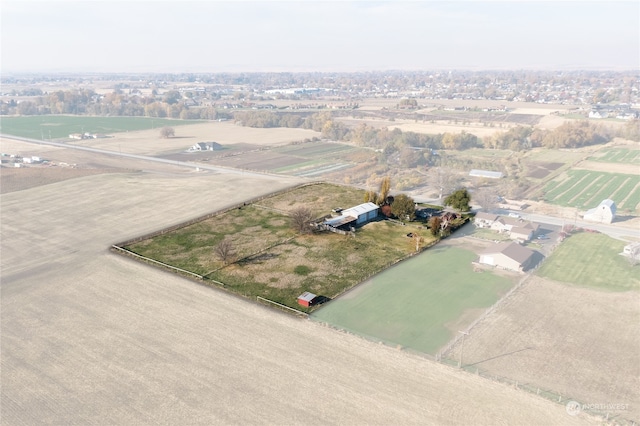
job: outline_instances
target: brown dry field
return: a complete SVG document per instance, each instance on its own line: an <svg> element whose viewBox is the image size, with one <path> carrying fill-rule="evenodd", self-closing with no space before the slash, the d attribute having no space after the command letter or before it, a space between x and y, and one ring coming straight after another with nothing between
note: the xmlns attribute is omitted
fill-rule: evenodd
<svg viewBox="0 0 640 426"><path fill-rule="evenodd" d="M620 173L634 175L640 175L640 167L634 164L616 163L609 163L594 161L590 161L586 160L579 163L571 169L581 169L597 171L611 173Z"/></svg>
<svg viewBox="0 0 640 426"><path fill-rule="evenodd" d="M520 383L553 391L586 404L628 404L628 410L618 413L623 418L639 421L640 417L640 294L636 292L606 292L558 283L538 277L532 278L497 310L472 329L464 344L464 364L473 369L474 366L491 374L509 378ZM459 344L450 355L453 359L459 359Z"/></svg>
<svg viewBox="0 0 640 426"><path fill-rule="evenodd" d="M409 120L397 120L388 128L391 130L398 128L404 132L410 132L431 134L450 133L459 133L463 131L481 138L492 135L499 132L505 132L517 125L503 123L503 127L494 127L484 126L480 123L472 123L468 125L454 124L449 124L443 121L432 123L422 123Z"/></svg>
<svg viewBox="0 0 640 426"><path fill-rule="evenodd" d="M36 424L433 424L537 425L544 424L599 424L598 420L584 414L574 417L567 415L564 407L535 396L384 345L380 345L266 308L109 252L111 244L225 207L256 195L292 185L293 179L217 173L198 174L141 163L133 173L114 173L80 177L1 195L2 275L0 381L0 399L3 425ZM93 157L83 159L84 163L101 162Z"/></svg>
<svg viewBox="0 0 640 426"><path fill-rule="evenodd" d="M74 141L73 145L82 145L102 149L145 155L153 155L185 151L190 147L199 142L209 142L214 141L224 145L247 144L263 146L276 146L315 137L320 137L320 133L312 130L291 128L271 128L265 129L245 127L227 121L225 122L211 122L174 127L175 137L164 139L159 136L160 129L137 131L116 134L111 138Z"/></svg>

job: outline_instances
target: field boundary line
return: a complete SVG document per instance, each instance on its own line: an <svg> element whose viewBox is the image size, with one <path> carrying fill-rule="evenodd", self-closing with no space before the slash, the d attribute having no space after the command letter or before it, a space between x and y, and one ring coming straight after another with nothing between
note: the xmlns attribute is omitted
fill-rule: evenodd
<svg viewBox="0 0 640 426"><path fill-rule="evenodd" d="M141 255L137 254L122 247L117 246L115 245L110 246L114 249L120 250L126 254L139 258L145 261L160 265L163 267L193 276L201 280L203 279L203 276L180 268L175 267Z"/></svg>
<svg viewBox="0 0 640 426"><path fill-rule="evenodd" d="M267 302L278 306L278 307L287 309L296 313L304 316L308 318L309 314L290 307L271 300L269 299L264 298L260 296L256 296L256 300L261 301Z"/></svg>
<svg viewBox="0 0 640 426"><path fill-rule="evenodd" d="M488 316L492 313L528 281L533 276L533 270L524 277L501 298L490 307L479 317L474 320L464 331L467 334ZM459 340L466 335L459 333L438 352L435 357L437 361L441 361L442 358L446 356L449 351L457 344Z"/></svg>

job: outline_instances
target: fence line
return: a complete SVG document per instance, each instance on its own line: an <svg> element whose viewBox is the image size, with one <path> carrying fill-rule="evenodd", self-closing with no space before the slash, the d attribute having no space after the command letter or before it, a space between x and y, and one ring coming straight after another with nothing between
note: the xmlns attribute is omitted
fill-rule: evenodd
<svg viewBox="0 0 640 426"><path fill-rule="evenodd" d="M501 298L490 307L479 317L478 317L463 331L468 334L476 326L508 299L513 293L519 289L531 278L532 274L530 273L524 277ZM440 360L444 356L457 344L459 340L465 336L465 334L457 334L454 338L441 349L436 355L436 360Z"/></svg>
<svg viewBox="0 0 640 426"><path fill-rule="evenodd" d="M142 259L145 261L160 265L166 268L170 269L193 276L201 280L203 279L203 276L195 273L160 262L135 253L121 247L114 245L110 246L114 249L120 250L126 254Z"/></svg>
<svg viewBox="0 0 640 426"><path fill-rule="evenodd" d="M264 298L260 296L256 296L258 301L262 300L262 301L270 303L294 312L297 314L299 314L309 318L309 314L287 306L271 300Z"/></svg>
<svg viewBox="0 0 640 426"><path fill-rule="evenodd" d="M595 409L587 404L582 403L578 400L567 395L563 395L557 392L551 390L545 389L531 383L523 382L499 375L493 374L476 366L464 366L463 364L462 369L466 372L492 381L509 385L518 390L522 390L536 395L561 405L566 405L571 402L575 402L581 407L589 407L585 409L586 413L595 416L601 417L609 423L607 424L628 425L635 426L635 421L625 418L619 413L614 413L599 409ZM451 366L457 366L457 361L450 358L445 358L439 362Z"/></svg>

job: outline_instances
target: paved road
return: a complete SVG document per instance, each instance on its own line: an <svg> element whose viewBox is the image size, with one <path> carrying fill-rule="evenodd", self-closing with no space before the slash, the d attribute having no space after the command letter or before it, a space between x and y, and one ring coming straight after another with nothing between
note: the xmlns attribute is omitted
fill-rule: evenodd
<svg viewBox="0 0 640 426"><path fill-rule="evenodd" d="M531 213L515 212L512 213L517 213L524 219L534 222L559 226L568 225L573 225L581 228L594 230L618 239L631 238L640 239L640 229L636 228L625 227L618 224L602 224L587 222L579 220L573 220L566 218L560 218L552 216Z"/></svg>

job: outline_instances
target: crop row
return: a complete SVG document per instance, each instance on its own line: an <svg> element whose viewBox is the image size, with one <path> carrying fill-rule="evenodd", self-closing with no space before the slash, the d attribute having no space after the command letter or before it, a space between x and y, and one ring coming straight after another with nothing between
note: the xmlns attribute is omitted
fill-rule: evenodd
<svg viewBox="0 0 640 426"><path fill-rule="evenodd" d="M639 177L632 175L607 173L583 170L573 170L568 172L568 178L561 182L555 181L550 182L546 187L545 199L554 204L582 208L592 208L604 199L611 198L620 207L633 210L640 201L640 187L638 187Z"/></svg>

